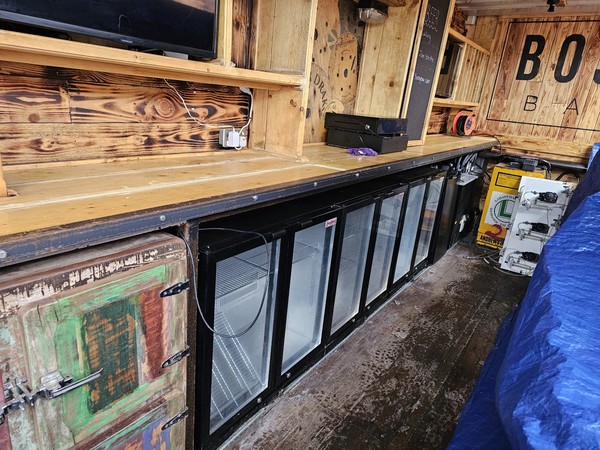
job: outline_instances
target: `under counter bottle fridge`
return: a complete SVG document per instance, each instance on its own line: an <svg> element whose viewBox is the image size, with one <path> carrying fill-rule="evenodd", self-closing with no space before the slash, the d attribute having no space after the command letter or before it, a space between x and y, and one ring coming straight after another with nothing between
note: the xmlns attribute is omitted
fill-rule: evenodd
<svg viewBox="0 0 600 450"><path fill-rule="evenodd" d="M325 320L325 330L326 348L330 349L353 329L358 324L362 307L369 259L372 252L373 231L376 211L378 206L377 199L371 192L372 185L368 182L329 193L326 197L331 202L341 207L341 213L338 225L340 232L339 243L336 247L336 253L333 258L333 264L331 276L332 282L330 300L327 306Z"/></svg>
<svg viewBox="0 0 600 450"><path fill-rule="evenodd" d="M406 209L396 256L392 285L398 286L412 277L427 264L431 249L431 244L437 220L440 200L445 178L445 172L435 168L419 168L400 174L398 180L409 184L406 202Z"/></svg>
<svg viewBox="0 0 600 450"><path fill-rule="evenodd" d="M405 212L405 201L407 185L388 180L385 187L376 195L377 205L374 243L373 250L368 263L367 282L365 301L365 308L366 312L374 311L376 306L384 300L389 292L391 273L394 263L394 253L399 234L400 228Z"/></svg>
<svg viewBox="0 0 600 450"><path fill-rule="evenodd" d="M291 223L286 227L288 251L287 278L282 296L280 325L278 340L281 344L277 362L279 373L278 386L283 386L298 376L317 359L323 356L325 351L324 332L324 323L327 300L330 296L331 286L331 269L337 240L338 224L341 210L336 206L325 207Z"/></svg>
<svg viewBox="0 0 600 450"><path fill-rule="evenodd" d="M216 446L243 415L260 405L262 398L272 387L272 362L274 347L275 306L281 271L282 229L267 229L259 223L252 224L242 216L239 221L221 221L208 224L199 230L198 279L197 284L199 316L197 322L197 362L195 438L196 448L210 448Z"/></svg>
<svg viewBox="0 0 600 450"><path fill-rule="evenodd" d="M275 390L297 375L310 358L317 358L323 348L323 322L329 284L329 273L335 240L339 208L331 208L316 199L285 203L285 208L280 206L268 207L203 224L199 227L198 279L197 284L199 314L197 328L197 382L195 439L197 448L213 448L223 441L243 418L258 409Z"/></svg>

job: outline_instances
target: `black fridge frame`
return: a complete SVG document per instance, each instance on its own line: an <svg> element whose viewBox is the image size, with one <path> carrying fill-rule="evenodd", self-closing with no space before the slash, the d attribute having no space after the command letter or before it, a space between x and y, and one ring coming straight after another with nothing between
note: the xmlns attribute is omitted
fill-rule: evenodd
<svg viewBox="0 0 600 450"><path fill-rule="evenodd" d="M364 308L365 285L369 271L374 247L374 240L373 228L377 222L378 206L377 197L367 194L362 195L343 201L333 203L341 207L341 219L339 223L338 243L335 247L336 253L333 257L333 264L330 281L332 284L330 291L330 295L326 307L324 323L324 336L326 353L336 346L364 320L363 308ZM360 290L360 294L357 312L332 334L332 327L333 314L337 290L337 283L339 274L346 222L348 214L365 207L373 204L374 208L365 261L365 272Z"/></svg>
<svg viewBox="0 0 600 450"><path fill-rule="evenodd" d="M285 251L286 259L284 270L280 275L282 294L276 309L277 322L275 341L276 352L274 363L275 389L281 390L291 383L312 366L325 355L325 316L331 296L332 284L332 269L339 244L341 227L338 225L341 220L342 208L331 203L326 210L317 206L312 214L308 214L289 222L286 228L286 247ZM320 343L291 367L283 374L282 366L290 288L293 262L293 252L296 233L320 223L324 223L336 218L331 258L327 275L328 279L327 289L323 298L324 317L320 332Z"/></svg>
<svg viewBox="0 0 600 450"><path fill-rule="evenodd" d="M367 261L368 271L365 276L362 298L361 311L365 318L379 309L394 293L390 291L392 287L389 280L393 279L393 274L395 267L397 249L402 231L406 210L409 186L407 183L402 183L395 180L390 180L389 187L382 189L376 196L377 205L376 214L376 222L373 228L371 237L372 247L369 257ZM399 212L398 223L396 230L385 290L371 301L368 305L366 304L371 273L371 268L374 257L376 240L380 221L383 202L387 199L400 194L403 194L402 204Z"/></svg>
<svg viewBox="0 0 600 450"><path fill-rule="evenodd" d="M399 180L409 185L406 201L407 206L410 198L410 191L416 187L426 183L425 190L421 206L416 234L411 256L409 270L397 280L394 280L396 265L406 218L404 217L394 253L394 263L390 275L389 287L390 295L392 295L396 292L422 270L430 264L431 253L435 239L436 226L440 216L440 209L443 202L443 191L445 187L446 170L434 167L428 168L420 168L404 173L398 175ZM436 214L433 225L432 238L429 244L428 253L427 257L417 265L415 265L416 255L420 238L424 215L431 182L431 181L439 177L444 178L441 188L442 194L438 203Z"/></svg>
<svg viewBox="0 0 600 450"><path fill-rule="evenodd" d="M410 278L414 277L418 273L431 264L432 251L435 244L438 225L441 215L441 211L443 204L447 178L447 172L444 170L439 170L439 172L428 177L427 186L420 221L411 264ZM428 247L426 256L420 263L416 263L417 250L421 235L425 211L432 181L440 178L442 179L440 190L440 195L436 209L434 220L432 224L431 238Z"/></svg>
<svg viewBox="0 0 600 450"><path fill-rule="evenodd" d="M415 180L409 181L405 200L404 211L402 222L399 227L399 232L393 255L392 267L388 283L388 293L393 294L411 279L413 275L413 265L421 227L429 186L429 177L425 177ZM406 212L410 198L411 191L416 187L425 184L425 189L422 202L420 207L419 216L415 238L411 254L410 261L409 270L397 280L394 280L396 267L406 220Z"/></svg>
<svg viewBox="0 0 600 450"><path fill-rule="evenodd" d="M199 318L196 328L199 345L197 351L197 366L204 369L197 371L196 377L197 383L201 385L196 390L196 413L195 440L200 449L207 449L216 448L234 432L237 425L244 419L254 413L265 404L262 400L272 394L275 390L274 379L274 372L276 368L273 364L276 347L275 339L278 319L277 314L277 304L282 293L281 275L285 269L286 258L285 251L285 242L286 236L283 226L280 230L264 231L258 230L270 244L280 239L280 244L278 268L278 281L274 294L274 298L270 299L269 306L273 308L273 320L271 334L272 341L269 362L268 386L250 402L228 419L214 432L210 434L210 411L212 388L213 335ZM203 310L204 316L210 326L214 328L214 323L216 284L216 267L218 262L252 249L264 246L264 240L256 235L239 233L247 238L241 241L232 238L223 242L223 247L205 250L200 246L198 260L197 294L199 303ZM270 284L273 280L274 271L270 276ZM271 252L271 259L275 256L275 252ZM204 281L200 280L201 276L205 277ZM199 233L204 229L200 226Z"/></svg>

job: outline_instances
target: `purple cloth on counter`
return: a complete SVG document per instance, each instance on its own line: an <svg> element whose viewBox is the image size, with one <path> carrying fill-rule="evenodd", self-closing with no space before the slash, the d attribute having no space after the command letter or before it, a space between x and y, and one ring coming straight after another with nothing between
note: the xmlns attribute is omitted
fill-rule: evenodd
<svg viewBox="0 0 600 450"><path fill-rule="evenodd" d="M348 149L348 153L353 155L356 156L376 156L377 152L370 148L362 147L358 148L350 148Z"/></svg>

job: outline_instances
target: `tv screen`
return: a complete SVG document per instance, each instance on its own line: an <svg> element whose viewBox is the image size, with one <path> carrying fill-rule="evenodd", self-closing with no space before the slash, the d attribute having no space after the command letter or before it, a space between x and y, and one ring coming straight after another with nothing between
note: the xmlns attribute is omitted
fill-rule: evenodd
<svg viewBox="0 0 600 450"><path fill-rule="evenodd" d="M177 52L207 58L216 57L217 7L218 0L0 0L0 19L7 21L67 32L83 34L117 41L130 47Z"/></svg>

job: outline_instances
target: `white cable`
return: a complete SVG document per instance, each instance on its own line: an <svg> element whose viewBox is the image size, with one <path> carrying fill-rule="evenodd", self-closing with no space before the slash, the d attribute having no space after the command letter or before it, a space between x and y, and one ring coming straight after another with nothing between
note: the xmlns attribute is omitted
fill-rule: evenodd
<svg viewBox="0 0 600 450"><path fill-rule="evenodd" d="M186 111L188 116L197 124L208 128L217 129L226 129L231 128L233 132L237 132L236 131L235 127L231 125L214 125L203 122L200 121L193 116L185 100L178 90L165 79L163 77L163 80L175 93L180 100ZM240 90L244 93L250 96L250 101L248 118L246 122L240 129L238 132L240 136L243 136L245 130L250 124L252 120L253 110L253 104L254 100L252 91L246 87L240 87ZM239 146L237 147L233 147L237 150L241 150L244 147Z"/></svg>
<svg viewBox="0 0 600 450"><path fill-rule="evenodd" d="M177 232L179 236L183 241L187 250L187 258L191 265L192 271L192 294L196 304L197 309L202 321L207 329L216 336L233 339L238 338L244 335L252 329L259 319L262 313L269 291L271 285L270 280L272 274L271 267L271 255L269 247L269 243L265 235L257 232L227 228L215 227L209 228L201 228L200 231L221 231L238 233L258 236L263 240L266 257L266 265L267 269L264 288L260 304L256 315L244 329L233 334L220 333L213 327L209 324L202 310L198 296L196 277L198 274L196 270L196 266L194 256L191 248L187 240L181 232Z"/></svg>
<svg viewBox="0 0 600 450"><path fill-rule="evenodd" d="M231 125L214 125L202 122L195 118L192 114L186 102L182 96L176 88L170 84L167 80L163 78L163 80L175 93L182 103L187 112L188 116L196 123L201 126L209 128L218 129L222 129L231 128L235 133L235 127Z"/></svg>
<svg viewBox="0 0 600 450"><path fill-rule="evenodd" d="M252 91L248 88L244 87L240 87L240 90L244 93L248 94L250 97L250 101L248 119L245 125L239 130L240 136L242 136L244 132L244 131L250 124L252 119L253 111L253 101L254 103L253 95ZM241 145L240 147L235 147L236 150L240 150L242 149Z"/></svg>

